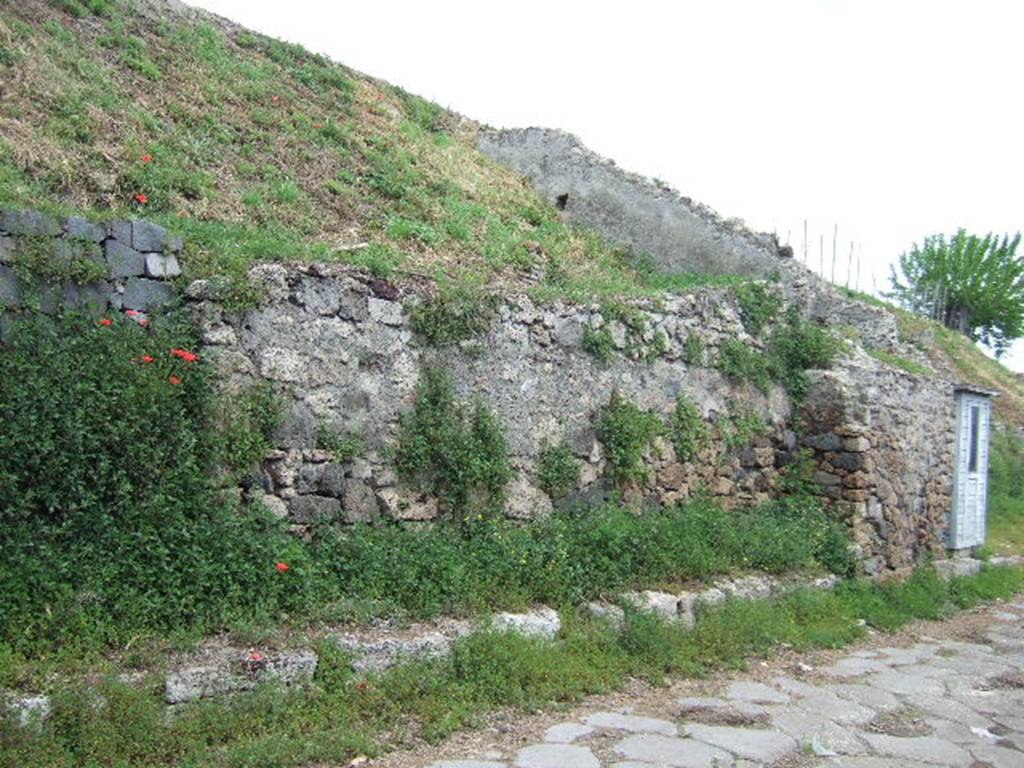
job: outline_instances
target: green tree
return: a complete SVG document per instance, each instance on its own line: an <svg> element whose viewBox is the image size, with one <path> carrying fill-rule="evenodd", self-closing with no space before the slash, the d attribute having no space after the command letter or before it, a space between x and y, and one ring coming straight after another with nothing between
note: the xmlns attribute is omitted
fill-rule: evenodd
<svg viewBox="0 0 1024 768"><path fill-rule="evenodd" d="M899 258L899 272L893 266L891 277L893 291L890 295L911 311L934 319L976 341L981 341L1001 355L1013 340L1024 335L1024 259L1016 253L1022 235L971 235L961 228L952 238L937 234L924 239L923 245L916 244Z"/></svg>

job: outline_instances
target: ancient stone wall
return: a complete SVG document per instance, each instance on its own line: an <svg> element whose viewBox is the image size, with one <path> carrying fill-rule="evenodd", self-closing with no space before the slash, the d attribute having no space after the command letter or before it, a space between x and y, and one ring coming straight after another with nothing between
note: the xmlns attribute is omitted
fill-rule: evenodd
<svg viewBox="0 0 1024 768"><path fill-rule="evenodd" d="M181 274L178 256L182 249L182 239L168 234L163 227L144 220L99 223L76 217L59 218L34 210L2 209L0 213L0 308L0 334L7 327L11 311L32 310L50 314L62 311L105 312L109 309L148 313L173 301L175 294L170 280Z"/></svg>
<svg viewBox="0 0 1024 768"><path fill-rule="evenodd" d="M784 267L792 251L781 250L772 236L751 232L741 222L723 220L712 210L642 176L621 170L615 163L586 149L575 136L558 130L531 128L481 132L477 147L490 158L525 175L544 198L561 209L567 221L591 227L611 241L648 255L657 266L668 271L687 271L746 275L764 277Z"/></svg>
<svg viewBox="0 0 1024 768"><path fill-rule="evenodd" d="M426 365L450 370L459 397L477 399L494 412L507 440L513 471L504 514L521 520L548 513L554 505L596 504L618 491L633 505L673 503L703 489L731 506L770 499L782 470L802 448L812 452L821 491L851 523L859 549L871 571L907 566L928 552L940 552L951 502L954 385L949 381L913 375L879 362L853 341L832 370L812 372L813 386L804 407L797 415L781 386L765 392L729 378L713 366L723 340L737 339L756 351L763 343L745 332L731 288L704 288L671 298L630 302L630 320L607 315L600 306L554 301L539 305L524 294L501 296L485 334L439 349L414 333L409 309L429 298L435 287L424 281L385 282L353 268L315 264L258 264L249 275L264 297L258 308L236 315L224 310L208 282L196 280L178 297L169 279L179 273L180 241L145 220L99 224L71 217L62 221L34 212L2 211L0 219L0 322L17 311L149 311L182 299L203 329L204 354L217 362L226 386L240 390L260 380L269 381L284 404L284 415L261 473L243 492L289 520L299 533L320 518L342 524L383 519L431 521L443 514L436 499L402 483L392 461L401 415L413 409L415 388ZM687 396L707 425L711 438L692 458L676 457L671 441L660 437L646 455L650 480L616 487L595 426L613 392L668 421L680 394ZM897 345L895 321L885 310L837 296L815 281L799 277L779 288L807 314L829 324L848 323L875 334L874 345ZM568 444L581 472L576 490L553 502L538 483L538 458L544 445ZM366 446L359 456L340 462L319 440L324 432L359 436ZM585 339L596 332L611 340L606 360L595 356ZM764 428L734 439L740 416L763 423ZM88 270L62 268L71 262L91 264ZM31 272L42 264L50 278Z"/></svg>

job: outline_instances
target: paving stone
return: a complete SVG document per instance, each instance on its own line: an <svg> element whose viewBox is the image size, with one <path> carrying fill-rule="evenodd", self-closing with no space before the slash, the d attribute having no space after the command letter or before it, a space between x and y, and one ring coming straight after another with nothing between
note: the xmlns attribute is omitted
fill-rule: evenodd
<svg viewBox="0 0 1024 768"><path fill-rule="evenodd" d="M770 717L774 726L797 741L801 745L807 745L815 742L839 754L852 755L862 755L868 752L867 746L853 731L825 718L798 709L782 707Z"/></svg>
<svg viewBox="0 0 1024 768"><path fill-rule="evenodd" d="M773 679L773 683L780 689L786 693L799 697L812 696L822 693L826 690L821 687L809 684L791 677L784 676L780 676Z"/></svg>
<svg viewBox="0 0 1024 768"><path fill-rule="evenodd" d="M636 733L655 733L668 736L675 736L679 733L676 725L665 720L647 717L620 714L608 712L599 712L584 718L584 722L588 725L600 728L620 730Z"/></svg>
<svg viewBox="0 0 1024 768"><path fill-rule="evenodd" d="M685 734L695 739L729 751L739 757L765 762L771 762L797 749L797 742L782 732L762 729L741 728L726 726L712 726L700 724L685 725Z"/></svg>
<svg viewBox="0 0 1024 768"><path fill-rule="evenodd" d="M946 691L941 683L931 678L920 675L913 675L889 670L874 674L865 679L865 683L874 687L897 694L906 695L943 695Z"/></svg>
<svg viewBox="0 0 1024 768"><path fill-rule="evenodd" d="M544 741L552 743L570 743L579 738L589 735L595 731L593 727L573 722L566 722L548 728L544 736Z"/></svg>
<svg viewBox="0 0 1024 768"><path fill-rule="evenodd" d="M1020 768L1024 763L1024 753L1006 748L993 744L982 744L969 747L970 751L976 760L989 764L994 768Z"/></svg>
<svg viewBox="0 0 1024 768"><path fill-rule="evenodd" d="M527 747L519 751L515 760L515 768L600 768L600 763L589 749L577 746L562 744L543 744Z"/></svg>
<svg viewBox="0 0 1024 768"><path fill-rule="evenodd" d="M934 768L933 764L924 763L916 761L896 760L889 758L862 756L842 756L829 759L823 765L829 768Z"/></svg>
<svg viewBox="0 0 1024 768"><path fill-rule="evenodd" d="M843 698L831 692L824 692L817 695L803 698L797 702L795 706L817 716L829 719L844 725L861 725L874 719L877 715L876 710Z"/></svg>
<svg viewBox="0 0 1024 768"><path fill-rule="evenodd" d="M853 657L847 657L828 667L819 670L824 674L835 677L846 678L858 677L890 669L887 665L879 660Z"/></svg>
<svg viewBox="0 0 1024 768"><path fill-rule="evenodd" d="M725 695L729 700L763 704L776 703L788 703L791 699L789 695L761 683L753 682L735 682L728 687Z"/></svg>
<svg viewBox="0 0 1024 768"><path fill-rule="evenodd" d="M911 702L913 706L933 716L960 723L969 726L986 727L991 725L991 721L971 708L954 698L947 696L915 695Z"/></svg>
<svg viewBox="0 0 1024 768"><path fill-rule="evenodd" d="M960 747L947 740L933 736L909 737L899 737L882 734L866 733L864 738L875 752L885 756L919 761L947 766L962 766L966 768L972 764L973 760L970 754Z"/></svg>
<svg viewBox="0 0 1024 768"><path fill-rule="evenodd" d="M437 762L431 763L428 768L507 768L507 764L499 762L471 760L460 760L448 761L446 760Z"/></svg>
<svg viewBox="0 0 1024 768"><path fill-rule="evenodd" d="M1021 617L1014 613L1003 611L996 611L991 614L993 618L1000 621L1011 622L1021 621Z"/></svg>
<svg viewBox="0 0 1024 768"><path fill-rule="evenodd" d="M732 768L734 761L732 755L725 751L691 739L682 739L653 734L632 735L612 747L614 752L632 760L675 768L705 768L715 764L720 768Z"/></svg>

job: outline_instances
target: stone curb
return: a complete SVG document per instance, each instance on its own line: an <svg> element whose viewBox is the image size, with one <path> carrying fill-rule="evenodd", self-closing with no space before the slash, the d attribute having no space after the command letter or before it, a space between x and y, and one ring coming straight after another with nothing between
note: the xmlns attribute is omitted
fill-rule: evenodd
<svg viewBox="0 0 1024 768"><path fill-rule="evenodd" d="M417 631L378 631L371 640L352 634L331 635L327 638L352 656L352 668L359 673L378 673L410 660L442 658L450 654L453 642L477 629L512 632L552 642L562 627L558 612L548 606L540 606L523 613L501 612L476 626L466 621L449 620L419 627ZM251 690L261 683L274 682L285 685L309 684L314 678L319 659L312 649L297 649L261 656L236 648L220 650L216 657L201 664L184 665L166 674L164 699L170 706L204 698ZM620 600L692 629L699 620L701 609L731 597L755 600L776 598L800 588L832 589L840 580L833 575L812 579L787 579L763 574L719 579L704 590L673 593L651 591L627 592L620 595ZM7 709L18 712L22 727L41 722L48 717L51 704L48 696L22 696L7 698ZM965 557L936 562L940 576L947 578L979 572L983 562ZM580 607L592 616L606 619L617 625L624 620L624 609L615 603L592 601ZM990 565L1011 566L1024 564L1024 557L993 557Z"/></svg>

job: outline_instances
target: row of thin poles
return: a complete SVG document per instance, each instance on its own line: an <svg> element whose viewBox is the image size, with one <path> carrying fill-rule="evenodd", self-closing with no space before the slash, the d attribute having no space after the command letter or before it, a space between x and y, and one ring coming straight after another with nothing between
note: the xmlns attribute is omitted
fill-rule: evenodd
<svg viewBox="0 0 1024 768"><path fill-rule="evenodd" d="M825 238L825 234L818 234L818 274L832 283L838 285L837 274L837 268L840 264L842 257L839 250L839 238L838 225L834 223L832 231L830 270L827 269L827 256ZM860 290L861 280L861 261L862 249L860 244L850 240L846 262L845 287ZM801 254L804 265L813 269L812 262L811 244L808 234L808 220L804 218ZM872 273L873 292L877 293L874 276ZM785 244L790 244L790 232L787 232Z"/></svg>

